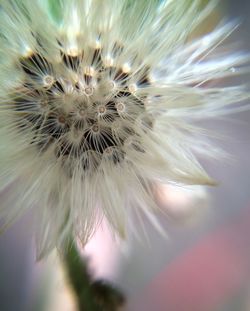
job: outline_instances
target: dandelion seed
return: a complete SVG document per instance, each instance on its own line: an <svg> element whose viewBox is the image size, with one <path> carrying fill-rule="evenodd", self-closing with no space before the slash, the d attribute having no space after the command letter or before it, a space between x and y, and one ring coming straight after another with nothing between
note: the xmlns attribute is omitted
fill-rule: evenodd
<svg viewBox="0 0 250 311"><path fill-rule="evenodd" d="M158 1L83 0L59 1L56 15L49 11L49 1L11 1L3 0L0 9L0 74L2 83L0 89L0 188L4 200L1 207L1 216L7 225L28 208L33 208L38 216L37 229L39 257L55 246L61 246L71 232L85 243L98 225L97 214L107 218L112 229L124 237L130 225L130 214L143 212L157 225L153 212L156 208L153 192L153 183L210 185L214 183L201 166L195 156L200 152L213 156L213 149L209 148L204 132L194 126L194 120L212 117L243 107L239 103L248 98L249 94L243 86L221 86L224 79L243 73L242 67L249 57L241 53L225 54L225 49L219 48L236 26L230 23L218 26L204 37L190 39L194 31L214 9L216 1L212 1L202 9L201 0ZM209 81L220 82L217 87L210 87Z"/></svg>
<svg viewBox="0 0 250 311"><path fill-rule="evenodd" d="M48 88L52 87L52 86L54 82L54 78L52 76L46 75L48 76L44 76L43 81L44 86Z"/></svg>

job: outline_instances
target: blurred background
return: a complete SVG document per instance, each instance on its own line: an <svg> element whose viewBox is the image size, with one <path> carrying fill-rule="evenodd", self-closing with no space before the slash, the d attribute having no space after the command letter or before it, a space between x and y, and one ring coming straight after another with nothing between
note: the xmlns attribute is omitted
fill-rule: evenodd
<svg viewBox="0 0 250 311"><path fill-rule="evenodd" d="M168 194L158 199L166 206L174 221L170 221L161 216L161 224L167 228L168 238L161 237L150 224L146 223L148 238L147 243L131 240L128 246L114 243L104 226L86 247L85 254L89 259L90 269L95 277L108 279L116 284L127 296L126 310L135 311L250 311L250 167L249 163L250 145L250 111L229 116L223 121L207 124L211 129L217 127L226 137L220 144L232 157L231 161L210 163L203 162L211 176L219 182L219 186L208 190L210 195L209 210L203 202L203 194L200 190L188 192L180 192L176 189L168 188L161 189L161 193ZM72 296L65 283L62 269L54 269L59 265L53 253L47 261L35 262L34 244L32 239L30 225L30 215L26 215L5 233L0 236L0 311L27 311L31 310L52 311L75 311ZM222 0L224 15L241 20L241 25L231 38L239 43L239 48L250 51L250 18L250 3L246 0Z"/></svg>

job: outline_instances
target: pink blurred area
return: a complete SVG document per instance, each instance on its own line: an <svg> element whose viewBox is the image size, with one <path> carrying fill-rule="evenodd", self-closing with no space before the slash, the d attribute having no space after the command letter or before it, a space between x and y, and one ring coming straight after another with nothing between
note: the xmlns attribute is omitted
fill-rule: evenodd
<svg viewBox="0 0 250 311"><path fill-rule="evenodd" d="M202 239L195 245L177 258L164 269L160 273L130 304L129 310L182 311L215 311L220 310L225 305L242 290L247 290L250 285L250 247L249 243L250 229L250 204L249 208L232 221L227 223L222 227ZM235 309L235 311L250 311L250 305L247 304L249 297L246 292L245 299L245 303L241 301L241 305L246 304L242 309Z"/></svg>
<svg viewBox="0 0 250 311"><path fill-rule="evenodd" d="M114 280L119 270L119 259L121 255L121 251L123 246L121 241L120 241L113 235L108 226L107 221L103 219L102 223L91 239L81 251L83 256L88 260L90 271L94 279L101 279Z"/></svg>

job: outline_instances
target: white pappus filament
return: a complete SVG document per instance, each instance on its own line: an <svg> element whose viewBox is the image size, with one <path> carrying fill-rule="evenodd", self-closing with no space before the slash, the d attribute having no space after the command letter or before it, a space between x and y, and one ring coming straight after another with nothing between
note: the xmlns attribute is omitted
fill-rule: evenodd
<svg viewBox="0 0 250 311"><path fill-rule="evenodd" d="M155 1L85 0L59 1L56 9L50 7L50 1L12 1L2 0L0 11L0 77L0 188L3 200L0 216L8 224L27 208L34 208L38 216L38 256L42 256L55 246L61 246L70 232L86 242L98 224L98 216L107 218L112 229L125 238L128 228L135 230L129 214L143 212L155 223L154 183L164 183L209 185L214 183L194 156L200 152L213 156L213 148L208 145L207 139L194 124L194 120L215 117L239 107L233 106L250 96L243 86L221 86L224 78L228 78L241 74L243 66L249 59L243 54L226 52L220 47L236 26L230 23L218 26L204 37L196 37L192 35L206 17L215 9L215 0L204 6L201 0Z"/></svg>

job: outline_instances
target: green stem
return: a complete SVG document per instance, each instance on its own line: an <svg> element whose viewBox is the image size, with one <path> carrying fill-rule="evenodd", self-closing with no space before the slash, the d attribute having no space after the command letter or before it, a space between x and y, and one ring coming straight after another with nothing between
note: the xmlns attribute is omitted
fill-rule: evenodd
<svg viewBox="0 0 250 311"><path fill-rule="evenodd" d="M66 269L72 286L77 298L78 302L79 310L82 311L96 311L101 310L96 303L95 300L91 284L91 280L89 274L88 275L87 263L81 258L77 249L73 241L70 246L66 251L64 255L64 260Z"/></svg>
<svg viewBox="0 0 250 311"><path fill-rule="evenodd" d="M72 240L70 247L67 248L64 254L64 262L68 277L71 283L73 289L76 295L79 309L79 311L115 311L124 305L125 301L124 296L115 288L109 284L101 280L93 281L91 277L88 272L87 261L80 256L76 246Z"/></svg>

